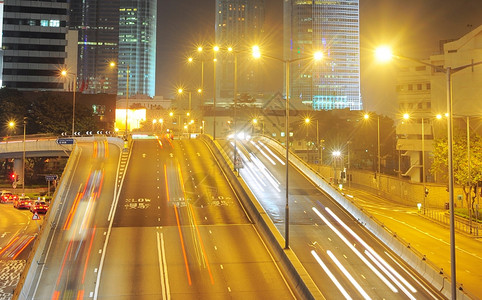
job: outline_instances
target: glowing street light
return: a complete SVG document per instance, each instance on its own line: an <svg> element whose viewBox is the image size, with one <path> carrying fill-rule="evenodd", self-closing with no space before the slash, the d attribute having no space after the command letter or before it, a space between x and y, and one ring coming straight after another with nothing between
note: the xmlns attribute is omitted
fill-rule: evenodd
<svg viewBox="0 0 482 300"><path fill-rule="evenodd" d="M379 190L380 188L380 183L381 165L381 154L380 131L380 118L377 114L377 186ZM364 119L366 120L370 119L370 114L366 113L365 115L364 113Z"/></svg>

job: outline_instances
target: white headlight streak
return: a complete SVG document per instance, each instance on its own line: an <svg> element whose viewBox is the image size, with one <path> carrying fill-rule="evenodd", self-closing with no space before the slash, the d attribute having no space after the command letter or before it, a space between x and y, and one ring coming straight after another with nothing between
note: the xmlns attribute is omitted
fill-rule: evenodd
<svg viewBox="0 0 482 300"><path fill-rule="evenodd" d="M327 266L326 266L318 255L315 250L312 250L311 253L315 259L319 264L332 281L339 290L347 300L351 300L352 299L336 278L331 272Z"/></svg>
<svg viewBox="0 0 482 300"><path fill-rule="evenodd" d="M330 227L334 233L338 235L341 240L367 265L394 293L398 293L398 290L390 283L386 277L382 274L353 246L335 227L334 225L329 222L327 218L322 215L315 207L312 207L312 209L323 221L326 225Z"/></svg>

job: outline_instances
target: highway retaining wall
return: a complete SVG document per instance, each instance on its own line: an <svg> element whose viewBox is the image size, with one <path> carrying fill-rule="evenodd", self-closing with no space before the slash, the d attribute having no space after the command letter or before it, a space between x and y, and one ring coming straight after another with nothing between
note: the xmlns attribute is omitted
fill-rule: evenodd
<svg viewBox="0 0 482 300"><path fill-rule="evenodd" d="M277 263L295 295L300 299L325 299L291 249L284 249L282 245L284 245L284 239L281 235L276 227L245 183L244 181L233 172L233 165L227 155L218 144L204 135L200 137L209 147L226 175L233 188L237 194L244 207L259 233L267 245L272 255Z"/></svg>
<svg viewBox="0 0 482 300"><path fill-rule="evenodd" d="M361 224L377 237L393 251L397 254L423 277L444 294L447 298L451 298L451 285L450 278L431 267L424 257L418 256L415 252L411 250L410 246L401 241L397 236L390 233L372 219L372 217L367 215L358 208L352 201L348 199L334 187L324 180L318 173L302 160L294 154L290 153L289 159L290 163L302 172L315 184L327 194L335 200ZM263 137L262 141L277 150L280 154L284 156L286 151L284 147L278 142L269 138ZM470 299L470 297L460 290L457 290L457 299Z"/></svg>

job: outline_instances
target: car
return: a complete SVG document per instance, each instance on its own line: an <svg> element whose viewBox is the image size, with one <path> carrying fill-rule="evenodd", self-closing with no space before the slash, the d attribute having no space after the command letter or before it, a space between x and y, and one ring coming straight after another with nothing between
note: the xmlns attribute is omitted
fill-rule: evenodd
<svg viewBox="0 0 482 300"><path fill-rule="evenodd" d="M31 206L33 201L27 196L21 196L15 199L14 198L13 204L14 208L21 209L30 209Z"/></svg>
<svg viewBox="0 0 482 300"><path fill-rule="evenodd" d="M12 201L13 201L18 198L18 196L9 191L4 190L0 192L0 202L2 203L6 203Z"/></svg>
<svg viewBox="0 0 482 300"><path fill-rule="evenodd" d="M45 214L47 213L49 207L47 203L44 201L36 201L30 206L30 210L32 213Z"/></svg>

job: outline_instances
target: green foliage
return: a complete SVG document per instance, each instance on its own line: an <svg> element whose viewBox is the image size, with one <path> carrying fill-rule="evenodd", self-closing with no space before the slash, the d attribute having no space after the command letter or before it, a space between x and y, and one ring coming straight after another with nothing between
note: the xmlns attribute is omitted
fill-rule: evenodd
<svg viewBox="0 0 482 300"><path fill-rule="evenodd" d="M27 120L26 134L41 133L59 134L63 132L71 132L72 128L72 102L63 100L60 95L53 93L39 93L38 97L31 99L26 99L23 93L12 89L4 88L0 90L0 123L5 124L11 120L15 120L17 124L17 128L21 126L24 116ZM96 120L92 112L92 108L77 102L75 112L75 130L83 132L90 130L95 130L95 124ZM20 134L19 129L16 134Z"/></svg>
<svg viewBox="0 0 482 300"><path fill-rule="evenodd" d="M458 130L454 135L453 142L453 152L452 157L454 177L454 183L461 186L464 191L467 207L473 207L473 200L475 197L472 192L476 187L478 182L482 180L482 142L481 137L474 133L470 135L470 173L469 170L469 162L467 154L467 135L462 131ZM447 181L448 181L448 145L447 138L443 138L434 141L433 162L431 171Z"/></svg>

